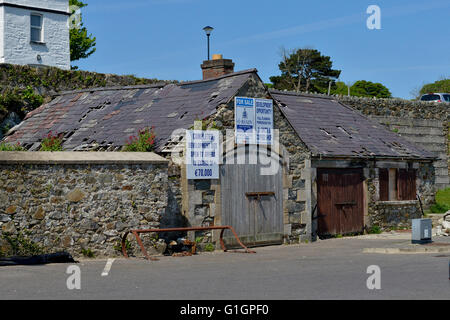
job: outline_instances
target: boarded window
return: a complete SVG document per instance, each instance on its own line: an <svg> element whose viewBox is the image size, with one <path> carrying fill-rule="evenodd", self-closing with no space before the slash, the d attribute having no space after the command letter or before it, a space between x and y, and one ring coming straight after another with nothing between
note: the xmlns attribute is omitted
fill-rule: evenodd
<svg viewBox="0 0 450 320"><path fill-rule="evenodd" d="M398 200L416 200L416 169L399 169L398 174Z"/></svg>
<svg viewBox="0 0 450 320"><path fill-rule="evenodd" d="M380 201L410 200L416 200L416 169L379 169L379 185Z"/></svg>
<svg viewBox="0 0 450 320"><path fill-rule="evenodd" d="M389 173L388 169L379 169L379 183L380 197L380 201L389 201Z"/></svg>

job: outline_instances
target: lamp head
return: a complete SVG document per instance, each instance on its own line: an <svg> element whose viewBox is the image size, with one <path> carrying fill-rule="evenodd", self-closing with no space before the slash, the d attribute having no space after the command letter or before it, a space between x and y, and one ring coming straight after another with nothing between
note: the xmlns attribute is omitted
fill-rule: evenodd
<svg viewBox="0 0 450 320"><path fill-rule="evenodd" d="M213 27L207 26L202 29L205 31L205 32L208 37L214 29Z"/></svg>

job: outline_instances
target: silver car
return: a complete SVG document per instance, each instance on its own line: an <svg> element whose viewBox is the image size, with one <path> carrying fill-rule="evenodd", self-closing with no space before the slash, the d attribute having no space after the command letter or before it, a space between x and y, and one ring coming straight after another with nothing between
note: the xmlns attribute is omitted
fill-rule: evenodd
<svg viewBox="0 0 450 320"><path fill-rule="evenodd" d="M450 103L450 93L429 93L421 96L420 101L437 102L445 102Z"/></svg>

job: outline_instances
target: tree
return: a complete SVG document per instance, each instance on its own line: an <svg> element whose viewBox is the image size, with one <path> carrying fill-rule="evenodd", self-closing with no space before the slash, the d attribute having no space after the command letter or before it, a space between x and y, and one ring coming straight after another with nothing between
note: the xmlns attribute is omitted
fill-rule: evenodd
<svg viewBox="0 0 450 320"><path fill-rule="evenodd" d="M84 59L88 57L93 54L96 50L96 39L91 33L88 37L87 28L83 27L83 23L81 20L81 13L80 15L80 21L77 27L70 28L70 57L71 61L76 61L80 59ZM80 9L88 5L78 0L69 0L69 5L77 7ZM70 13L75 14L75 10L71 6L72 12Z"/></svg>
<svg viewBox="0 0 450 320"><path fill-rule="evenodd" d="M332 69L332 62L329 56L322 56L318 50L307 48L288 50L282 48L282 60L279 65L281 76L274 76L269 78L277 90L293 90L298 92L303 91L307 92L312 91L323 93L327 92L330 80L334 89L335 81L339 76L342 71Z"/></svg>
<svg viewBox="0 0 450 320"><path fill-rule="evenodd" d="M420 95L428 93L434 93L432 92L439 93L450 93L450 79L442 79L440 80L429 84L425 84L420 91Z"/></svg>
<svg viewBox="0 0 450 320"><path fill-rule="evenodd" d="M355 96L366 97L387 98L391 98L392 96L391 92L385 86L380 83L375 83L368 81L363 80L359 80L354 83L350 90L351 95Z"/></svg>

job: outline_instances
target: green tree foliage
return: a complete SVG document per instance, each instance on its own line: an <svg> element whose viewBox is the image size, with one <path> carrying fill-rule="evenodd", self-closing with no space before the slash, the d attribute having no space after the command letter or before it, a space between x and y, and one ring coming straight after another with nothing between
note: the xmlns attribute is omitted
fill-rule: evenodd
<svg viewBox="0 0 450 320"><path fill-rule="evenodd" d="M41 95L35 93L33 88L31 86L27 86L27 87L23 89L17 88L12 89L8 88L4 88L2 93L0 93L0 122L8 112L15 112L21 116L25 116L26 110L30 108L34 109L38 107L43 103L44 99Z"/></svg>
<svg viewBox="0 0 450 320"><path fill-rule="evenodd" d="M96 38L91 35L93 34L88 35L87 29L83 25L82 20L77 28L70 28L70 51L71 61L75 61L86 58L93 54L96 50ZM88 5L78 0L69 0L69 5L75 7L82 8ZM76 13L72 10L72 14ZM78 67L72 67L75 69Z"/></svg>
<svg viewBox="0 0 450 320"><path fill-rule="evenodd" d="M359 80L354 83L350 91L353 96L367 97L386 98L391 98L392 96L391 92L385 86L380 83L375 83L368 81L363 80Z"/></svg>
<svg viewBox="0 0 450 320"><path fill-rule="evenodd" d="M444 213L450 210L450 188L445 188L447 189L440 190L436 193L435 200L435 204L431 206L431 212L436 213Z"/></svg>
<svg viewBox="0 0 450 320"><path fill-rule="evenodd" d="M296 49L289 51L282 49L282 56L283 58L279 65L281 76L274 76L269 78L277 90L285 90L326 93L328 90L329 82L332 81L332 88L335 88L335 81L340 75L341 71L332 69L332 62L329 56L323 56L318 50L306 48L301 49Z"/></svg>
<svg viewBox="0 0 450 320"><path fill-rule="evenodd" d="M443 79L433 83L427 84L424 85L420 91L420 94L433 93L431 92L438 93L450 93L450 79Z"/></svg>
<svg viewBox="0 0 450 320"><path fill-rule="evenodd" d="M348 85L341 81L337 81L332 89L331 93L335 95L348 95Z"/></svg>

